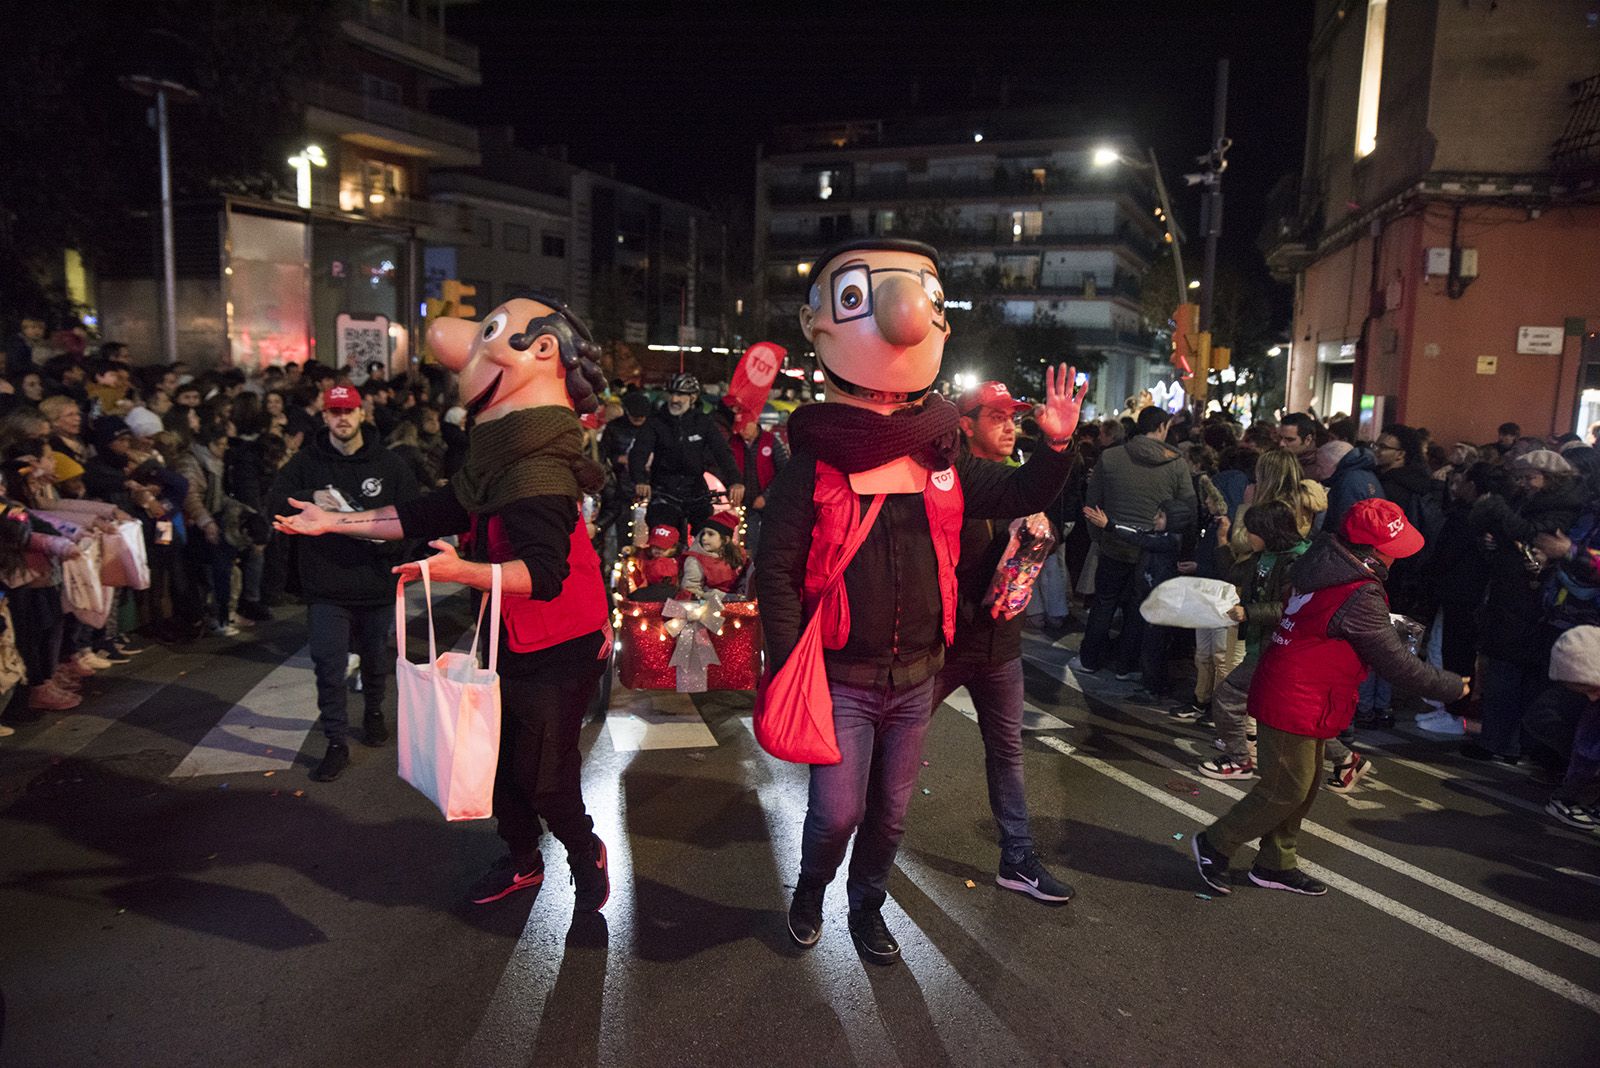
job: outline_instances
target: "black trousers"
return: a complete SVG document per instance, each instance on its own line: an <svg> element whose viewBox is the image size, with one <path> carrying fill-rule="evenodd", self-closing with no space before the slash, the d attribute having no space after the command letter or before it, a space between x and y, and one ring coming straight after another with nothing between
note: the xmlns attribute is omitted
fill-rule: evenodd
<svg viewBox="0 0 1600 1068"><path fill-rule="evenodd" d="M500 835L512 856L520 861L538 857L542 822L573 858L589 856L594 839L593 822L585 808L581 791L581 758L579 736L590 700L607 662L600 660L557 663L535 673L524 674L505 660L531 654L514 654L502 648L502 723L500 751L494 790L494 810Z"/></svg>

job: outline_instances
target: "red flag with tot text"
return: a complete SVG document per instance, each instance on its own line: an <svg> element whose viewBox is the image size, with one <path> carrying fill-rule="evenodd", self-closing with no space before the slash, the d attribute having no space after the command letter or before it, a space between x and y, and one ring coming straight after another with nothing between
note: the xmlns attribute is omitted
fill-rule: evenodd
<svg viewBox="0 0 1600 1068"><path fill-rule="evenodd" d="M757 342L747 349L733 375L725 402L734 409L736 433L757 419L766 403L776 376L787 354L783 347L769 342Z"/></svg>

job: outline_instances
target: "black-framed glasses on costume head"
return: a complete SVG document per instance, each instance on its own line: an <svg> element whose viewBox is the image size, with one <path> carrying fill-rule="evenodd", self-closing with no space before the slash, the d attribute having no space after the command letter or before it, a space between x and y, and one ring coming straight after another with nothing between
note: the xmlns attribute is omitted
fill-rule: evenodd
<svg viewBox="0 0 1600 1068"><path fill-rule="evenodd" d="M842 266L833 271L828 281L833 319L837 323L845 323L869 317L873 314L872 276L893 273L911 274L917 276L933 307L933 324L942 327L945 322L945 301L942 285L936 273L927 268L885 267L873 268L864 263L857 262Z"/></svg>

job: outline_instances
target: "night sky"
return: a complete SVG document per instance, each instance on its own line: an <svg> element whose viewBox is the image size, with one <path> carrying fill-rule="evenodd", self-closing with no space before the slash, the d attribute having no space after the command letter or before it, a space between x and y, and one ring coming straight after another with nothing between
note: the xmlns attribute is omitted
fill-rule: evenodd
<svg viewBox="0 0 1600 1068"><path fill-rule="evenodd" d="M972 3L959 7L931 4L648 5L592 2L552 5L492 0L449 11L449 30L481 47L484 88L460 92L446 107L480 125L512 125L524 147L565 143L575 164L615 166L619 178L705 207L752 200L756 149L779 123L958 112L993 107L1002 78L1009 82L1012 104L1051 107L1081 134L1125 133L1156 148L1187 231L1198 230L1198 194L1181 190L1181 175L1209 145L1215 61L1225 55L1232 64L1228 130L1235 143L1227 171L1224 258L1245 270L1262 271L1254 245L1265 196L1279 176L1300 169L1305 117L1305 63L1312 22L1311 0L1222 3L1127 0L1039 5Z"/></svg>

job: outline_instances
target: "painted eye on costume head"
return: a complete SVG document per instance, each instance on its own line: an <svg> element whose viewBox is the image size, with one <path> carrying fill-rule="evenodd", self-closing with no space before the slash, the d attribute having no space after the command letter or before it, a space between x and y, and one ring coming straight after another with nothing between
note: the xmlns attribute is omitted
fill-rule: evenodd
<svg viewBox="0 0 1600 1068"><path fill-rule="evenodd" d="M939 319L943 319L945 312L945 300L942 285L937 276L925 271L922 274L922 281L925 292L932 304L935 317Z"/></svg>
<svg viewBox="0 0 1600 1068"><path fill-rule="evenodd" d="M868 308L870 289L870 276L868 267L862 266L843 268L833 276L833 291L834 305L838 319L853 318L865 314Z"/></svg>
<svg viewBox="0 0 1600 1068"><path fill-rule="evenodd" d="M481 340L490 341L497 337L504 329L508 320L506 312L501 312L486 321L481 331Z"/></svg>

